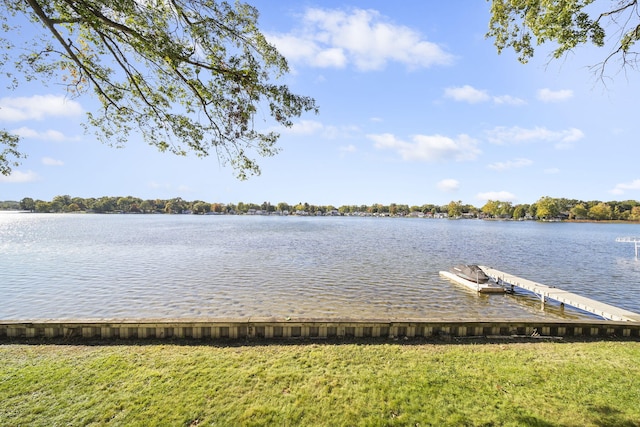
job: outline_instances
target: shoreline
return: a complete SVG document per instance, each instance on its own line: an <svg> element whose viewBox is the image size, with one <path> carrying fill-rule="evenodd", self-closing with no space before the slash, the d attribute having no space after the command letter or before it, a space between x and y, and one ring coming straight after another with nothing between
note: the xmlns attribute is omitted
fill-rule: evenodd
<svg viewBox="0 0 640 427"><path fill-rule="evenodd" d="M278 318L221 318L217 319L137 319L12 321L0 320L0 341L27 338L101 340L126 339L192 339L196 340L255 339L311 339L352 338L356 339L433 338L449 340L456 338L498 339L511 338L532 338L609 339L640 340L640 322L596 320L533 320L529 321L487 320L448 321L433 319L348 319Z"/></svg>

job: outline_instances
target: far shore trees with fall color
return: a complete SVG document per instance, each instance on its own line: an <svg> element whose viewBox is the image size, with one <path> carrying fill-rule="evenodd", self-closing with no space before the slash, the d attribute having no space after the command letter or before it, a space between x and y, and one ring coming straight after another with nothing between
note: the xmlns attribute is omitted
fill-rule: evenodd
<svg viewBox="0 0 640 427"><path fill-rule="evenodd" d="M376 203L369 205L317 205L301 202L294 204L283 202L273 203L266 201L259 203L238 202L234 203L213 202L198 200L188 201L178 197L170 199L143 199L131 196L108 196L96 198L85 198L60 195L49 201L39 200L27 197L19 201L8 201L0 202L0 210L19 210L43 213L68 213L81 212L104 213L134 213L147 214L154 213L177 214L183 213L200 214L242 214L255 213L267 215L271 214L332 215L350 215L403 217L414 216L424 217L471 218L515 220L634 221L640 221L640 201L633 200L604 202L598 200L586 201L562 198L542 197L532 204L514 204L508 201L490 200L479 208L461 201L452 201L445 205L430 204L412 205L393 203L387 205Z"/></svg>

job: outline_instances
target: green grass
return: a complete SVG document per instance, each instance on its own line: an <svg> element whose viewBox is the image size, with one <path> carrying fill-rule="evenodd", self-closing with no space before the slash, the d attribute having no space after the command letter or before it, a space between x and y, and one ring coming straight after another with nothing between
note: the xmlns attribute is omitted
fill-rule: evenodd
<svg viewBox="0 0 640 427"><path fill-rule="evenodd" d="M450 344L345 343L240 345L234 346L161 344L99 345L40 345L0 344L0 426L112 425L141 426L275 425L280 426L353 426L463 425L476 426L520 425L546 426L640 426L640 342L594 342L590 343Z"/></svg>

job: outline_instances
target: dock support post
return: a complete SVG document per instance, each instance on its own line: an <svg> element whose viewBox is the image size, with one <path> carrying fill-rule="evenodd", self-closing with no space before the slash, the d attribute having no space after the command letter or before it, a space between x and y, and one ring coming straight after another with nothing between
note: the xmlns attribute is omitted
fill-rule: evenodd
<svg viewBox="0 0 640 427"><path fill-rule="evenodd" d="M540 294L541 302L541 309L544 310L545 306L546 299L544 293L541 292Z"/></svg>

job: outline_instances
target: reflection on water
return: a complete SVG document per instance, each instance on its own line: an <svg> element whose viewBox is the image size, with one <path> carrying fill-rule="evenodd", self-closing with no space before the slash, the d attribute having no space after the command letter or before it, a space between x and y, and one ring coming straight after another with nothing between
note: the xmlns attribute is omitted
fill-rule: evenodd
<svg viewBox="0 0 640 427"><path fill-rule="evenodd" d="M544 312L535 296L479 295L439 277L438 272L458 263L479 263L631 310L640 311L640 262L634 259L633 246L615 242L616 236L640 234L640 226L628 224L548 224L525 222L458 221L415 219L190 216L150 215L70 215L0 214L0 319L128 318L165 317L185 318L262 316L380 318L481 319L577 318L586 315L550 304Z"/></svg>

